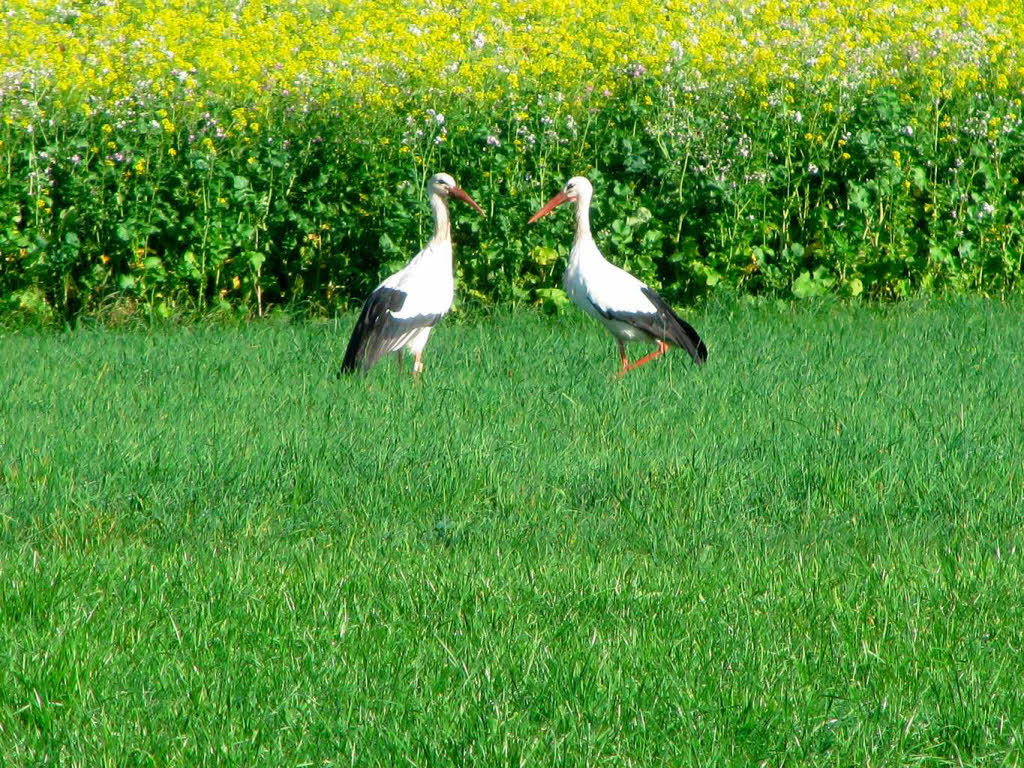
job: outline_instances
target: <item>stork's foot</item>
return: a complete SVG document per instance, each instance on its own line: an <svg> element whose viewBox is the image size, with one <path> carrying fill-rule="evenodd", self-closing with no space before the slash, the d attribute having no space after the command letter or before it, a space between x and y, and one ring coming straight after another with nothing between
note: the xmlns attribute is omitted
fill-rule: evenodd
<svg viewBox="0 0 1024 768"><path fill-rule="evenodd" d="M665 354L670 348L668 344L658 339L656 341L657 349L632 363L629 363L625 351L624 345L620 343L620 353L622 365L618 377L620 378L628 372L633 370Z"/></svg>

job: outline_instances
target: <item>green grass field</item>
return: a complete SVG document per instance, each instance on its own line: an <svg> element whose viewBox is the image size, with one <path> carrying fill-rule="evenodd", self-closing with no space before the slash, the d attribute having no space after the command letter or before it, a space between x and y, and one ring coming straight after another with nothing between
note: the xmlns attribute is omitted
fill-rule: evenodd
<svg viewBox="0 0 1024 768"><path fill-rule="evenodd" d="M585 317L509 314L441 325L427 349L425 378L417 387L384 362L365 379L335 378L353 317L317 324L273 320L252 325L2 334L0 349L0 764L14 766L634 765L997 766L1024 764L1024 327L1021 304L965 299L884 307L723 303L684 313L708 340L710 362L700 371L679 351L618 381L613 341Z"/></svg>

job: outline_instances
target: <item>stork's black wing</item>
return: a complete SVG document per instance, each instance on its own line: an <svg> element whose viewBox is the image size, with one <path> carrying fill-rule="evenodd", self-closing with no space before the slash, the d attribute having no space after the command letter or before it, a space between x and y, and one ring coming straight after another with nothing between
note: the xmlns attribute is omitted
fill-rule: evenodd
<svg viewBox="0 0 1024 768"><path fill-rule="evenodd" d="M403 317L401 311L407 299L407 293L399 289L381 286L374 290L365 302L355 326L342 363L342 372L350 373L360 369L364 373L384 355L401 349L408 341L412 334L422 328L433 326L441 318L442 314L421 314Z"/></svg>
<svg viewBox="0 0 1024 768"><path fill-rule="evenodd" d="M651 336L684 349L689 353L697 365L701 365L706 361L708 354L707 347L695 329L688 323L679 317L675 312L653 289L645 285L641 289L644 296L650 301L654 308L654 312L623 311L602 307L592 300L592 305L605 317L627 323Z"/></svg>

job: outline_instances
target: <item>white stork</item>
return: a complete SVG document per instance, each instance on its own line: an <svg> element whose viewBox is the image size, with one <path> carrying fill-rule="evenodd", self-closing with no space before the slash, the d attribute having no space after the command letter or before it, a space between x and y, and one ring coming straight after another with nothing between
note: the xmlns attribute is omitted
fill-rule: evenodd
<svg viewBox="0 0 1024 768"><path fill-rule="evenodd" d="M401 270L386 278L366 299L348 345L342 365L342 372L366 371L387 353L397 352L400 372L402 367L402 351L407 348L414 356L413 376L417 376L423 370L422 353L434 325L450 310L454 296L453 255L447 198L454 197L469 204L483 216L485 212L447 173L437 173L426 184L434 217L434 233L427 245Z"/></svg>
<svg viewBox="0 0 1024 768"><path fill-rule="evenodd" d="M531 217L528 223L533 223L565 202L576 202L576 230L567 268L563 276L563 287L567 294L582 311L598 320L616 339L621 361L620 376L664 354L671 344L685 349L699 366L707 359L707 348L694 328L680 318L666 302L650 287L605 259L596 245L590 230L589 209L594 187L584 176L570 178L561 191ZM657 345L656 350L632 363L628 360L625 343L635 341L651 341Z"/></svg>

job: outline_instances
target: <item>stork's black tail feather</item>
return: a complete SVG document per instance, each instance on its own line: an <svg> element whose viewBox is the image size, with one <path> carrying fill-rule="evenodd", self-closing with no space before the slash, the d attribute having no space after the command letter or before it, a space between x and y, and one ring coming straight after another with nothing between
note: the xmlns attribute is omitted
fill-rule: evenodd
<svg viewBox="0 0 1024 768"><path fill-rule="evenodd" d="M658 310L658 314L663 317L664 323L665 341L684 349L689 353L697 365L702 365L707 360L708 354L707 347L695 329L688 323L677 315L675 311L655 292L646 286L642 291L652 302Z"/></svg>
<svg viewBox="0 0 1024 768"><path fill-rule="evenodd" d="M364 306L363 310L354 328L345 353L341 367L341 373L346 374L356 373L358 364L365 341L367 328L365 323L366 307Z"/></svg>
<svg viewBox="0 0 1024 768"><path fill-rule="evenodd" d="M669 340L687 351L697 365L702 365L706 362L708 355L707 347L695 329L673 312L674 319L678 322L678 326Z"/></svg>
<svg viewBox="0 0 1024 768"><path fill-rule="evenodd" d="M388 313L396 311L401 308L405 300L405 293L391 288L379 287L366 299L356 323L342 362L341 373L353 373L360 369L365 373L381 356L381 338L387 327Z"/></svg>

